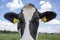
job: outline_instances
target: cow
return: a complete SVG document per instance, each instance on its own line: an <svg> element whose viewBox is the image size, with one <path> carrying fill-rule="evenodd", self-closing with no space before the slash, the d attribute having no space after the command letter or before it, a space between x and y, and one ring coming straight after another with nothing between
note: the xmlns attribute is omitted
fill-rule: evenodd
<svg viewBox="0 0 60 40"><path fill-rule="evenodd" d="M37 10L37 9L33 4L29 3L30 4L27 4L22 8L20 13L19 14L12 12L7 12L4 16L4 18L15 24L16 23L18 22L17 27L17 28L21 34L20 33L21 37L20 40L36 40L37 38L37 32L39 25L39 19L43 20L41 21L45 23L50 21L56 17L56 13L52 11L48 11L41 13Z"/></svg>

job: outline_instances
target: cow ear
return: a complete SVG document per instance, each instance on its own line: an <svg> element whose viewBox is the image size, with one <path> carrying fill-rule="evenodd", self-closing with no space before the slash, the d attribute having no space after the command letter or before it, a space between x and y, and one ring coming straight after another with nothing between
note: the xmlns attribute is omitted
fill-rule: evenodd
<svg viewBox="0 0 60 40"><path fill-rule="evenodd" d="M15 24L16 23L19 21L18 18L18 14L17 14L13 12L9 12L5 14L4 17L6 19Z"/></svg>
<svg viewBox="0 0 60 40"><path fill-rule="evenodd" d="M49 11L45 11L47 12L42 13L41 19L43 22L47 22L55 18L57 14L55 12Z"/></svg>

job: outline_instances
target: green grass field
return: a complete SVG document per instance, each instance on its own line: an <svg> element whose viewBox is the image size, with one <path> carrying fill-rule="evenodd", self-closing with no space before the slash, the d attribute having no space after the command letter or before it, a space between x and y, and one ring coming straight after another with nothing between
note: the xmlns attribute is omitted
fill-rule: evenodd
<svg viewBox="0 0 60 40"><path fill-rule="evenodd" d="M39 40L60 40L60 34L39 34L38 39ZM19 40L19 34L15 33L16 34L12 33L8 34L7 33L5 34L0 34L0 40Z"/></svg>

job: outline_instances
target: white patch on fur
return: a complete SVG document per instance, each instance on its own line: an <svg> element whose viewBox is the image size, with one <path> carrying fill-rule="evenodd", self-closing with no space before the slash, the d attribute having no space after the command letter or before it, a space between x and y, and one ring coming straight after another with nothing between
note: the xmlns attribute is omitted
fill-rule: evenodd
<svg viewBox="0 0 60 40"><path fill-rule="evenodd" d="M35 8L31 6L27 7L26 6L23 10L23 12L26 24L24 25L26 25L25 28L24 33L21 39L19 40L34 40L30 34L29 27L29 21L30 21L32 17L34 12L35 12Z"/></svg>

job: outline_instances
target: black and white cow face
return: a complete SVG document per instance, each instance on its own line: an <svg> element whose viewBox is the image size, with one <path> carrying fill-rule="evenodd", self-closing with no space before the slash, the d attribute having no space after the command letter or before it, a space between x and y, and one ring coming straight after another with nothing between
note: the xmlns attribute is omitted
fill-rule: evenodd
<svg viewBox="0 0 60 40"><path fill-rule="evenodd" d="M25 28L23 25L24 29L23 28L20 30L24 30L20 32L22 32L22 36L21 40L25 40L23 39L28 40L32 40L36 39L37 30L38 28L38 23L39 25L38 20L39 18L38 13L35 12L37 11L35 7L30 4L28 4L21 10L23 10L22 13L24 17L25 23ZM36 20L35 22L35 18L37 18ZM27 35L26 36L26 34L27 34Z"/></svg>
<svg viewBox="0 0 60 40"><path fill-rule="evenodd" d="M5 14L4 17L10 21L10 22L15 23L18 21L18 28L17 26L18 30L21 29L21 39L19 40L36 40L37 32L39 24L39 20L40 18L43 22L47 22L51 20L56 17L56 13L55 13L51 11L47 11L43 13L39 13L37 9L36 9L34 5L30 4L26 4L28 5L24 6L20 14L18 14L11 12ZM17 21L17 19L18 19L18 20Z"/></svg>

